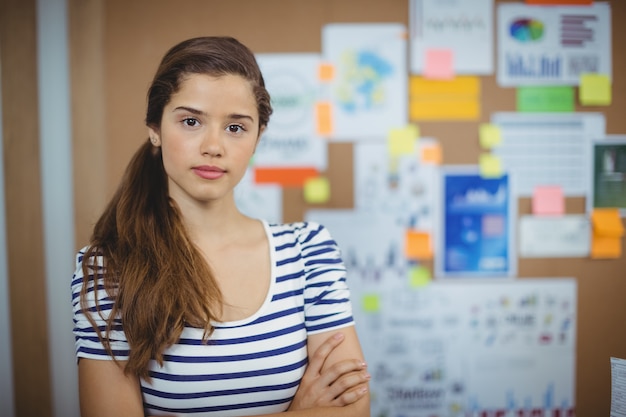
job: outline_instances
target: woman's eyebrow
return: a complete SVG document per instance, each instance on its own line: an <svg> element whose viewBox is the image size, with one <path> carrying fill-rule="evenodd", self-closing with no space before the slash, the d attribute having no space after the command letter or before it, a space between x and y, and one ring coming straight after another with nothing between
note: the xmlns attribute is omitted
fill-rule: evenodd
<svg viewBox="0 0 626 417"><path fill-rule="evenodd" d="M205 115L206 113L198 109L197 109L190 107L184 106L181 106L174 108L173 112L180 111L186 111L193 114L198 115Z"/></svg>

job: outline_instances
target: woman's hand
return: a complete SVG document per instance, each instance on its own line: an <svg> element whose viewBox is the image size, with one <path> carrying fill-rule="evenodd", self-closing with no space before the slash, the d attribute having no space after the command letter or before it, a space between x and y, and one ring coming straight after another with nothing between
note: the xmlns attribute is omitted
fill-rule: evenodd
<svg viewBox="0 0 626 417"><path fill-rule="evenodd" d="M307 367L295 396L289 408L290 411L319 407L335 406L339 407L351 404L363 397L368 391L367 384L370 378L364 362L358 359L349 359L340 361L325 369L324 364L331 352L343 341L344 337L342 333L335 333L323 342L313 354Z"/></svg>

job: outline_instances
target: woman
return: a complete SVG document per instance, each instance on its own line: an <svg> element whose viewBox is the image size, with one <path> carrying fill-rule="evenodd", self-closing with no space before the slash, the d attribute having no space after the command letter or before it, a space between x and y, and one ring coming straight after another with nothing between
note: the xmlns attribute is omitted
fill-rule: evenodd
<svg viewBox="0 0 626 417"><path fill-rule="evenodd" d="M232 191L243 176L272 111L267 90L252 51L231 37L201 37L179 43L164 56L149 90L146 122L150 136L133 157L115 194L96 225L89 245L78 254L76 271L72 284L81 409L83 417L163 415L228 416L276 415L309 416L369 416L368 375L353 324L344 267L337 246L326 229L314 222L274 225L244 216L236 207Z"/></svg>

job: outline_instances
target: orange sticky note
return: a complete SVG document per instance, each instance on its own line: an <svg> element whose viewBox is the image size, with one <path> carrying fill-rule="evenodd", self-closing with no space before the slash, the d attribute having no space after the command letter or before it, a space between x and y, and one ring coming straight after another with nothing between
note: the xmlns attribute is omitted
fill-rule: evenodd
<svg viewBox="0 0 626 417"><path fill-rule="evenodd" d="M428 49L425 53L425 62L423 74L425 78L440 79L450 79L454 78L453 59L453 54L451 49Z"/></svg>
<svg viewBox="0 0 626 417"><path fill-rule="evenodd" d="M304 183L304 199L307 203L318 204L328 202L330 195L330 184L328 178L321 176L319 177L315 177L307 178Z"/></svg>
<svg viewBox="0 0 626 417"><path fill-rule="evenodd" d="M440 144L434 144L430 145L422 146L421 155L421 160L423 163L427 163L435 165L440 165L442 162L442 150Z"/></svg>
<svg viewBox="0 0 626 417"><path fill-rule="evenodd" d="M532 213L535 215L563 215L565 211L565 201L563 191L561 186L536 186L533 191L532 202Z"/></svg>
<svg viewBox="0 0 626 417"><path fill-rule="evenodd" d="M431 277L430 270L422 265L411 268L409 272L409 285L414 288L418 288L423 287L427 285L431 282Z"/></svg>
<svg viewBox="0 0 626 417"><path fill-rule="evenodd" d="M433 252L430 233L413 230L407 230L405 237L405 254L407 258L418 260L428 260L433 258Z"/></svg>
<svg viewBox="0 0 626 417"><path fill-rule="evenodd" d="M315 107L317 124L317 133L321 136L327 136L331 135L333 131L332 114L332 106L330 102L318 102Z"/></svg>
<svg viewBox="0 0 626 417"><path fill-rule="evenodd" d="M624 227L620 215L619 209L615 208L597 208L592 211L591 216L592 224L594 235L602 236L605 237L620 238L624 235Z"/></svg>
<svg viewBox="0 0 626 417"><path fill-rule="evenodd" d="M327 63L323 63L319 65L318 72L318 76L320 81L324 82L328 82L333 80L335 75L335 68L333 64Z"/></svg>
<svg viewBox="0 0 626 417"><path fill-rule="evenodd" d="M622 253L622 249L621 238L617 237L607 237L599 235L598 236L595 232L592 237L591 248L591 258L596 259L607 259L620 258Z"/></svg>
<svg viewBox="0 0 626 417"><path fill-rule="evenodd" d="M480 155L479 163L480 171L480 175L484 178L498 178L502 176L502 168L500 158L496 155L488 153L484 153Z"/></svg>
<svg viewBox="0 0 626 417"><path fill-rule="evenodd" d="M316 168L254 168L254 178L256 183L261 184L265 183L278 184L285 187L302 187L307 179L320 176Z"/></svg>

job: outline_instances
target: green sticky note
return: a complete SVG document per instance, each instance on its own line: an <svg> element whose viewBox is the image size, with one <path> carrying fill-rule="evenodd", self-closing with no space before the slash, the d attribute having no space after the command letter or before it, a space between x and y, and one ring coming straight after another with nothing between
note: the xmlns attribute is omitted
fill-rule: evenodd
<svg viewBox="0 0 626 417"><path fill-rule="evenodd" d="M608 76L603 74L588 73L581 75L579 89L579 100L582 105L599 106L607 106L611 104L611 83Z"/></svg>
<svg viewBox="0 0 626 417"><path fill-rule="evenodd" d="M480 173L483 178L497 178L501 177L502 173L502 169L501 162L500 158L496 155L488 153L484 153L480 155L479 165L480 167Z"/></svg>
<svg viewBox="0 0 626 417"><path fill-rule="evenodd" d="M365 312L376 312L380 311L380 296L377 294L367 294L362 297L362 307Z"/></svg>
<svg viewBox="0 0 626 417"><path fill-rule="evenodd" d="M418 266L413 268L409 272L409 283L411 287L416 288L423 287L429 284L431 280L431 275L429 269L423 266Z"/></svg>
<svg viewBox="0 0 626 417"><path fill-rule="evenodd" d="M490 149L495 146L499 145L501 142L501 132L499 126L488 123L482 123L479 128L479 138L481 146L485 149Z"/></svg>
<svg viewBox="0 0 626 417"><path fill-rule="evenodd" d="M304 198L307 203L318 204L328 202L330 197L330 185L329 180L325 177L315 177L307 179L304 183Z"/></svg>
<svg viewBox="0 0 626 417"><path fill-rule="evenodd" d="M516 92L517 104L517 111L522 112L573 112L575 109L575 97L574 88L570 86L547 86L545 87L519 87Z"/></svg>
<svg viewBox="0 0 626 417"><path fill-rule="evenodd" d="M414 125L409 125L403 128L391 128L388 135L388 145L389 155L393 157L403 155L411 154L415 152L415 144L419 134L419 129Z"/></svg>

